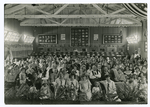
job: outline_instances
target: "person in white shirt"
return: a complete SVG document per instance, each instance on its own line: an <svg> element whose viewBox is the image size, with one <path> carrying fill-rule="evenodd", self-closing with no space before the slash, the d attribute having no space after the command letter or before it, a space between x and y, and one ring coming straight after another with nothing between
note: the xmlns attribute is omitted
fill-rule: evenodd
<svg viewBox="0 0 150 107"><path fill-rule="evenodd" d="M62 60L60 60L58 65L57 68L59 72L63 67L64 65Z"/></svg>
<svg viewBox="0 0 150 107"><path fill-rule="evenodd" d="M93 87L95 81L100 81L101 77L101 75L100 71L97 70L96 65L93 65L92 68L90 75L90 81Z"/></svg>
<svg viewBox="0 0 150 107"><path fill-rule="evenodd" d="M134 58L136 58L140 57L140 55L136 49L134 56Z"/></svg>

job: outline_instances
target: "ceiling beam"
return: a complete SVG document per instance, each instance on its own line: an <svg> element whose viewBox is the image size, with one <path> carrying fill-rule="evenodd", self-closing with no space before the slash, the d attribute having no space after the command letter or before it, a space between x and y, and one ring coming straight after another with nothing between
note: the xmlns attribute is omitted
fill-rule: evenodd
<svg viewBox="0 0 150 107"><path fill-rule="evenodd" d="M132 21L136 23L140 23L142 22L134 18L123 18L128 21Z"/></svg>
<svg viewBox="0 0 150 107"><path fill-rule="evenodd" d="M68 18L64 19L61 23L62 24L68 20Z"/></svg>
<svg viewBox="0 0 150 107"><path fill-rule="evenodd" d="M59 24L60 24L60 23L51 19L46 19L54 23Z"/></svg>
<svg viewBox="0 0 150 107"><path fill-rule="evenodd" d="M81 11L84 15L88 15L87 14L85 11L81 10ZM95 20L97 19L92 18L92 20L93 20L97 23L99 23Z"/></svg>
<svg viewBox="0 0 150 107"><path fill-rule="evenodd" d="M19 5L15 6L5 10L4 8L5 11L3 12L6 14L10 14L18 10L20 10L24 8L25 7L27 6L25 5Z"/></svg>
<svg viewBox="0 0 150 107"><path fill-rule="evenodd" d="M67 14L72 14L76 12L78 12L76 11L80 9L76 9L72 11ZM67 18L65 19L60 23L62 24L66 22L69 18Z"/></svg>
<svg viewBox="0 0 150 107"><path fill-rule="evenodd" d="M115 25L116 23L118 19L117 18L114 22Z"/></svg>
<svg viewBox="0 0 150 107"><path fill-rule="evenodd" d="M20 24L20 26L101 26L105 27L106 26L110 27L114 27L125 26L123 27L130 26L142 26L142 24L61 24L63 25L59 24L33 24L29 23L31 24Z"/></svg>
<svg viewBox="0 0 150 107"><path fill-rule="evenodd" d="M34 7L30 5L25 6L30 9L33 9L41 13L48 15L52 14L48 12L47 12L37 8L38 7Z"/></svg>
<svg viewBox="0 0 150 107"><path fill-rule="evenodd" d="M65 4L55 12L54 15L57 15L59 13L69 5L70 4Z"/></svg>
<svg viewBox="0 0 150 107"><path fill-rule="evenodd" d="M129 14L131 15L127 14L121 15L96 15L98 14L92 15L93 14L89 15L5 15L4 18L102 18L106 17L113 18L118 18L116 17L121 18L125 18L123 17L128 18L129 17L130 18L137 17L134 15Z"/></svg>
<svg viewBox="0 0 150 107"><path fill-rule="evenodd" d="M105 14L106 16L107 13L96 4L92 4L97 10Z"/></svg>
<svg viewBox="0 0 150 107"><path fill-rule="evenodd" d="M123 23L122 22L122 19L121 18L119 24Z"/></svg>
<svg viewBox="0 0 150 107"><path fill-rule="evenodd" d="M127 9L124 8L120 9L109 14L112 15L113 15L126 10Z"/></svg>

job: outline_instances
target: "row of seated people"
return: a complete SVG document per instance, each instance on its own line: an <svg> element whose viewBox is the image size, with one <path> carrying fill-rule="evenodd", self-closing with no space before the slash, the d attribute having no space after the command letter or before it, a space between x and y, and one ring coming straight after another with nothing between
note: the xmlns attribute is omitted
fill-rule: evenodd
<svg viewBox="0 0 150 107"><path fill-rule="evenodd" d="M84 56L91 55L89 56L95 55L100 56L98 55L105 56L126 56L127 54L128 53L120 52L87 52L81 51L83 52L38 52L40 53L32 52L31 55L34 56L40 56L45 55L45 56L49 55L49 56L53 55L54 57L54 55L61 56L67 55L70 56L74 56L72 55L76 56L81 55L79 56Z"/></svg>
<svg viewBox="0 0 150 107"><path fill-rule="evenodd" d="M137 57L111 58L106 58L99 56L93 55L92 57L88 56L82 59L78 58L79 57L73 58L69 56L60 57L54 56L41 57L39 58L32 57L25 60L16 60L12 63L6 60L5 71L5 84L6 92L5 97L8 97L11 92L13 93L13 98L14 96L17 98L25 97L29 99L49 99L70 100L89 101L93 100L104 101L119 101L123 100L122 93L118 93L117 87L117 83L124 83L128 85L131 89L135 89L137 90L142 89L144 93L139 94L138 98L147 101L147 62L141 58Z"/></svg>

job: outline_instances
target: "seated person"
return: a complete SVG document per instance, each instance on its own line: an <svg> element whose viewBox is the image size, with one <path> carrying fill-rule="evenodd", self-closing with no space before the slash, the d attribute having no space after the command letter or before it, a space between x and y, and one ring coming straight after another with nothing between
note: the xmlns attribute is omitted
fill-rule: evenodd
<svg viewBox="0 0 150 107"><path fill-rule="evenodd" d="M63 96L64 94L62 96L62 92L63 92L65 87L66 81L64 78L64 76L61 72L59 75L59 76L55 81L55 98L58 98ZM61 95L60 96L60 94L61 94Z"/></svg>
<svg viewBox="0 0 150 107"><path fill-rule="evenodd" d="M37 99L38 97L38 91L35 86L36 85L32 84L29 89L28 98L31 99Z"/></svg>
<svg viewBox="0 0 150 107"><path fill-rule="evenodd" d="M95 85L92 89L92 98L93 102L95 100L101 100L102 96L102 90L100 85L99 82L95 82Z"/></svg>
<svg viewBox="0 0 150 107"><path fill-rule="evenodd" d="M22 68L20 73L19 76L20 83L20 87L24 87L23 86L26 82L27 76L26 78L25 70L26 69Z"/></svg>
<svg viewBox="0 0 150 107"><path fill-rule="evenodd" d="M74 68L72 69L71 73L76 75L76 78L78 81L79 77L79 70L77 70L77 68L74 64Z"/></svg>
<svg viewBox="0 0 150 107"><path fill-rule="evenodd" d="M31 74L35 71L32 69L32 65L30 64L29 63L28 68L26 71L27 74Z"/></svg>
<svg viewBox="0 0 150 107"><path fill-rule="evenodd" d="M102 67L101 80L105 80L105 75L108 75L109 73L108 67L106 66L102 66Z"/></svg>
<svg viewBox="0 0 150 107"><path fill-rule="evenodd" d="M147 78L147 70L146 66L143 66L141 70L141 71L146 78Z"/></svg>
<svg viewBox="0 0 150 107"><path fill-rule="evenodd" d="M81 81L81 77L82 75L87 73L86 67L87 66L83 64L82 63L81 68L79 73L80 79Z"/></svg>
<svg viewBox="0 0 150 107"><path fill-rule="evenodd" d="M91 89L91 84L87 76L88 75L82 75L81 77L82 79L79 83L79 87L80 91L79 98L80 101L90 101L92 96Z"/></svg>
<svg viewBox="0 0 150 107"><path fill-rule="evenodd" d="M142 76L141 81L139 84L139 90L143 90L142 91L140 94L140 98L139 96L140 100L145 101L147 101L147 96L148 98L147 94L148 96L147 92L148 93L147 89L148 91L148 85L146 81L146 79L147 78L143 77Z"/></svg>
<svg viewBox="0 0 150 107"><path fill-rule="evenodd" d="M77 80L75 78L75 74L70 74L70 77L66 84L66 86L68 90L68 96L70 100L75 100L78 94L79 85Z"/></svg>
<svg viewBox="0 0 150 107"><path fill-rule="evenodd" d="M132 77L131 75L129 79L127 79L126 83L128 84L131 89L132 89L138 86L138 80L136 75L132 75Z"/></svg>
<svg viewBox="0 0 150 107"><path fill-rule="evenodd" d="M49 87L46 80L44 80L42 84L42 86L40 90L40 97L38 98L43 99L49 99L50 97L50 93L51 95Z"/></svg>
<svg viewBox="0 0 150 107"><path fill-rule="evenodd" d="M141 72L139 67L136 67L133 73L134 78L137 79L138 77Z"/></svg>
<svg viewBox="0 0 150 107"><path fill-rule="evenodd" d="M90 72L91 74L92 68L90 64L89 67L87 71L88 78L89 76L90 78Z"/></svg>
<svg viewBox="0 0 150 107"><path fill-rule="evenodd" d="M124 73L123 73L121 68L118 68L118 74L116 76L117 81L120 82L125 82L126 80Z"/></svg>
<svg viewBox="0 0 150 107"><path fill-rule="evenodd" d="M92 84L93 86L94 84L95 81L100 81L101 77L101 74L99 70L97 70L96 65L93 65L92 68L92 70L90 74L90 81Z"/></svg>
<svg viewBox="0 0 150 107"><path fill-rule="evenodd" d="M69 79L69 75L67 70L66 67L63 67L61 72L62 72L65 80L67 81Z"/></svg>
<svg viewBox="0 0 150 107"><path fill-rule="evenodd" d="M126 81L125 76L122 71L122 69L117 66L119 65L114 64L114 65L111 71L110 72L111 79L116 82L119 82Z"/></svg>
<svg viewBox="0 0 150 107"><path fill-rule="evenodd" d="M119 101L120 102L121 101L118 97L116 89L115 82L111 80L109 75L107 75L106 74L105 79L103 83L105 87L106 91L105 97L106 99L106 101Z"/></svg>
<svg viewBox="0 0 150 107"><path fill-rule="evenodd" d="M128 66L127 65L125 68L124 74L127 76L131 75L132 73L131 69L130 71Z"/></svg>

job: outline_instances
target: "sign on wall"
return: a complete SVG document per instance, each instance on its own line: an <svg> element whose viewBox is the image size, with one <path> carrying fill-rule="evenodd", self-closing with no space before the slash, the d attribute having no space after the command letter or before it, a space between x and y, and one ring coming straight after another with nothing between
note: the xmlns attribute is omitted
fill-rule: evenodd
<svg viewBox="0 0 150 107"><path fill-rule="evenodd" d="M71 46L88 46L89 42L89 29L87 28L71 28Z"/></svg>
<svg viewBox="0 0 150 107"><path fill-rule="evenodd" d="M48 34L50 35L46 34L48 35L39 35L38 39L40 44L43 43L52 43L56 44L57 42L57 35L55 34Z"/></svg>
<svg viewBox="0 0 150 107"><path fill-rule="evenodd" d="M98 34L94 34L94 40L98 40Z"/></svg>
<svg viewBox="0 0 150 107"><path fill-rule="evenodd" d="M61 40L65 40L65 34L61 34Z"/></svg>
<svg viewBox="0 0 150 107"><path fill-rule="evenodd" d="M104 34L103 37L103 44L108 43L122 43L122 35L116 34Z"/></svg>

